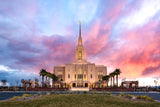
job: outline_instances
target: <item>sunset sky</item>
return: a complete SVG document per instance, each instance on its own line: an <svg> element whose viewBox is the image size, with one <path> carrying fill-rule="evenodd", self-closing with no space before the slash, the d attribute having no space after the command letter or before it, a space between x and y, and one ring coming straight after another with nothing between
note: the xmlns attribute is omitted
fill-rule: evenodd
<svg viewBox="0 0 160 107"><path fill-rule="evenodd" d="M120 79L125 78L129 80L139 80L141 85L154 85L154 80L159 77L160 79L160 0L88 0L42 0L0 0L0 81L5 78L10 84L14 85L16 80L27 79L34 79L34 77L38 77L40 69L45 68L48 72L53 72L53 66L58 65L62 65L74 61L74 50L77 44L78 39L79 19L82 24L82 36L83 42L86 52L86 57L89 62L93 62L96 64L102 64L107 66L108 74L117 68L121 69Z"/></svg>

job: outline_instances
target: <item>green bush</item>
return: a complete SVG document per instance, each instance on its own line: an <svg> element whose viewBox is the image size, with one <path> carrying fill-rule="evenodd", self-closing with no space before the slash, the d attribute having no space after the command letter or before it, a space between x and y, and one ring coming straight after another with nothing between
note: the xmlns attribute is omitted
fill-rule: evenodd
<svg viewBox="0 0 160 107"><path fill-rule="evenodd" d="M90 92L93 94L95 94L95 91Z"/></svg>
<svg viewBox="0 0 160 107"><path fill-rule="evenodd" d="M80 94L80 91L77 91L77 94Z"/></svg>
<svg viewBox="0 0 160 107"><path fill-rule="evenodd" d="M139 95L138 97L137 95L137 99L141 99L149 101L153 101L153 98L149 97L146 95L142 96L144 95Z"/></svg>
<svg viewBox="0 0 160 107"><path fill-rule="evenodd" d="M124 96L124 93L120 93L120 96Z"/></svg>
<svg viewBox="0 0 160 107"><path fill-rule="evenodd" d="M54 90L53 92L52 90L51 95L55 94Z"/></svg>
<svg viewBox="0 0 160 107"><path fill-rule="evenodd" d="M41 93L41 95L45 95L45 93Z"/></svg>
<svg viewBox="0 0 160 107"><path fill-rule="evenodd" d="M85 94L88 94L88 92L86 91L82 92Z"/></svg>
<svg viewBox="0 0 160 107"><path fill-rule="evenodd" d="M125 96L130 99L132 98L132 95L128 94Z"/></svg>
<svg viewBox="0 0 160 107"><path fill-rule="evenodd" d="M107 95L111 95L111 92L107 92Z"/></svg>
<svg viewBox="0 0 160 107"><path fill-rule="evenodd" d="M147 97L146 100L149 101L154 101L153 98L149 97Z"/></svg>
<svg viewBox="0 0 160 107"><path fill-rule="evenodd" d="M29 97L29 94L24 94L21 96L25 97Z"/></svg>
<svg viewBox="0 0 160 107"><path fill-rule="evenodd" d="M19 96L12 96L14 97L9 100L12 100L21 99L21 97Z"/></svg>
<svg viewBox="0 0 160 107"><path fill-rule="evenodd" d="M35 97L38 95L36 94L32 95Z"/></svg>
<svg viewBox="0 0 160 107"><path fill-rule="evenodd" d="M69 94L73 94L72 90L71 92L70 90Z"/></svg>
<svg viewBox="0 0 160 107"><path fill-rule="evenodd" d="M102 92L98 92L98 94L104 94Z"/></svg>
<svg viewBox="0 0 160 107"><path fill-rule="evenodd" d="M26 97L23 97L23 100L26 100Z"/></svg>
<svg viewBox="0 0 160 107"><path fill-rule="evenodd" d="M38 93L38 96L42 95L40 94L42 93Z"/></svg>

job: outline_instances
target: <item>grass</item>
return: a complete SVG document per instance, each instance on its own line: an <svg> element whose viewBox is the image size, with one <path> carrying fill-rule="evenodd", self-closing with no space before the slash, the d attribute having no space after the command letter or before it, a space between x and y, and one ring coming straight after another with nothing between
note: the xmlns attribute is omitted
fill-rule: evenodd
<svg viewBox="0 0 160 107"><path fill-rule="evenodd" d="M58 94L60 95L55 94L55 95L44 96L39 98L27 101L8 101L0 102L0 107L92 107L90 106L95 107L160 107L160 103L158 102L141 101L141 102L129 100L130 99L126 99L119 96L112 95L94 94Z"/></svg>

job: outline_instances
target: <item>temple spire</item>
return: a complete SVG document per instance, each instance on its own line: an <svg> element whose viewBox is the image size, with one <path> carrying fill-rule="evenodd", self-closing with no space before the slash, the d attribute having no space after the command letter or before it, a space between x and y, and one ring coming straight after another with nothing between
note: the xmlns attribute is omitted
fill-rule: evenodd
<svg viewBox="0 0 160 107"><path fill-rule="evenodd" d="M78 41L78 45L82 45L82 41L81 32L81 21L79 21L79 36Z"/></svg>

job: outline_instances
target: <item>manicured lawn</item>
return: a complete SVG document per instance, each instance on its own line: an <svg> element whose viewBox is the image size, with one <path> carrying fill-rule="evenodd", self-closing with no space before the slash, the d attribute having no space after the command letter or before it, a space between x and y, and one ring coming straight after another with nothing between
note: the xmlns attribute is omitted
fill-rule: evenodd
<svg viewBox="0 0 160 107"><path fill-rule="evenodd" d="M94 94L60 94L58 95L50 95L41 97L33 100L25 101L10 101L0 102L0 107L160 107L160 103L158 102L152 102L146 101L148 102L142 101L140 102L136 101L132 101L128 99L120 98L122 97L112 95Z"/></svg>

